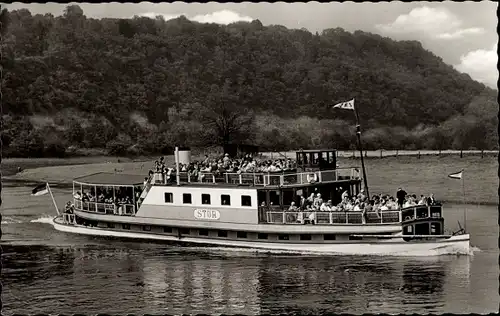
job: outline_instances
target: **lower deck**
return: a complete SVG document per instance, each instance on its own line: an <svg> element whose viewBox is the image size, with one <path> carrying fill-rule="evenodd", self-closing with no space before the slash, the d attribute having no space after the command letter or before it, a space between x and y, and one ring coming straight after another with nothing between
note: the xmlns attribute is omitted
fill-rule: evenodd
<svg viewBox="0 0 500 316"><path fill-rule="evenodd" d="M286 233L254 232L211 228L178 227L170 225L148 225L110 222L99 220L90 220L79 217L73 214L64 214L65 222L73 223L87 227L93 227L107 230L150 234L171 236L179 238L186 237L195 237L207 239L252 241L273 242L309 243L308 242L318 243L343 242L364 240L369 241L386 240L391 237L380 237L380 233L371 233L375 236L371 237L367 234L361 237L355 233ZM387 234L396 236L399 232L395 232Z"/></svg>
<svg viewBox="0 0 500 316"><path fill-rule="evenodd" d="M121 238L129 238L135 241L143 240L172 242L184 244L195 244L209 246L216 246L254 249L254 251L286 251L338 255L381 255L404 256L430 256L448 254L468 254L470 250L469 241L471 237L467 234L456 236L404 236L397 234L385 235L323 234L282 234L252 233L237 231L227 231L212 229L189 229L170 226L150 226L133 224L129 225L101 222L89 223L85 226L65 223L63 219L75 220L75 214L64 214L63 218L59 217L54 219L54 226L56 230L69 233L106 237Z"/></svg>

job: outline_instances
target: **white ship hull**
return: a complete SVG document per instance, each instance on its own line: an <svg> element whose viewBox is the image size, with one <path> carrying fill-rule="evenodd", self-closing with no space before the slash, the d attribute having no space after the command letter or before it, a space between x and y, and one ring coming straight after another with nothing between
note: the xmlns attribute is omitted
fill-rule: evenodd
<svg viewBox="0 0 500 316"><path fill-rule="evenodd" d="M328 243L319 243L309 242L305 243L281 242L247 241L227 239L217 239L194 237L182 237L180 238L176 236L142 232L117 231L108 229L65 224L61 217L56 217L53 221L54 228L59 231L78 234L97 236L151 240L171 242L179 242L203 245L213 245L227 247L249 248L264 251L276 251L338 255L374 255L397 256L427 256L450 255L462 254L466 255L470 254L470 238L469 234L455 236L448 238L423 241L405 241L400 237L371 241L339 241Z"/></svg>

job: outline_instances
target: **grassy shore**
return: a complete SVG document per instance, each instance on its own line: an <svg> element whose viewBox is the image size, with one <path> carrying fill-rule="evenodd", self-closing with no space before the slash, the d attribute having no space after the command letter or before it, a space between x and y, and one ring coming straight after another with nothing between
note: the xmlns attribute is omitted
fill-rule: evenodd
<svg viewBox="0 0 500 316"><path fill-rule="evenodd" d="M414 156L400 156L398 157L376 158L369 157L365 160L370 193L385 193L394 195L398 187L403 187L408 193L420 195L434 193L438 200L461 203L463 198L462 189L462 180L450 179L447 175L465 169L464 177L466 196L466 202L477 204L498 204L498 189L499 185L497 157L490 157L470 156L461 158L449 156L422 156L420 159ZM102 157L84 157L68 159L39 159L10 161L5 159L2 164L2 169L5 170L5 163L15 166L19 165L25 170L12 176L5 177L5 180L32 182L48 181L50 183L68 184L76 177L99 172L119 172L127 174L136 174L147 175L148 171L153 165L154 159L150 158L135 159ZM339 158L340 167L361 166L359 158ZM166 156L167 164L173 165L173 156Z"/></svg>

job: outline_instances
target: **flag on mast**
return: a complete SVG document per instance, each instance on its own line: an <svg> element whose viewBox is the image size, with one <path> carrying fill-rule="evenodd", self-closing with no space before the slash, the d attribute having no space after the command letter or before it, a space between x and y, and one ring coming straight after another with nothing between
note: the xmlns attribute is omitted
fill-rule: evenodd
<svg viewBox="0 0 500 316"><path fill-rule="evenodd" d="M449 174L449 177L455 179L462 179L463 171L462 169L460 172L456 172L456 173Z"/></svg>
<svg viewBox="0 0 500 316"><path fill-rule="evenodd" d="M41 184L36 187L32 190L32 196L40 196L48 193L48 190L47 183L43 184Z"/></svg>
<svg viewBox="0 0 500 316"><path fill-rule="evenodd" d="M342 102L337 104L333 106L333 108L337 108L350 110L354 110L354 99L351 100L346 102Z"/></svg>

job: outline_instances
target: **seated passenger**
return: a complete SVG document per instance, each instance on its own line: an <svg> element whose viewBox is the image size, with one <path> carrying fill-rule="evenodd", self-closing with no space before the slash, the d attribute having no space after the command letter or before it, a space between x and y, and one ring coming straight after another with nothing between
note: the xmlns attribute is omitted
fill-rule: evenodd
<svg viewBox="0 0 500 316"><path fill-rule="evenodd" d="M418 200L418 205L425 205L427 201L426 197L423 195L421 195L420 198L419 202Z"/></svg>
<svg viewBox="0 0 500 316"><path fill-rule="evenodd" d="M323 202L320 207L320 211L324 212L328 212L331 211L331 200L328 200L328 202Z"/></svg>
<svg viewBox="0 0 500 316"><path fill-rule="evenodd" d="M295 202L291 202L291 204L288 210L288 211L293 212L299 211L298 210L298 208L295 204Z"/></svg>
<svg viewBox="0 0 500 316"><path fill-rule="evenodd" d="M361 212L361 206L359 200L355 202L353 209L354 212Z"/></svg>
<svg viewBox="0 0 500 316"><path fill-rule="evenodd" d="M382 200L380 206L380 211L388 211L389 209L389 208L386 204L385 200Z"/></svg>
<svg viewBox="0 0 500 316"><path fill-rule="evenodd" d="M365 197L365 193L364 195L365 192L363 188L357 196L357 198L361 201L363 201Z"/></svg>
<svg viewBox="0 0 500 316"><path fill-rule="evenodd" d="M373 212L374 210L374 202L375 201L371 200L369 202L365 204L364 209L365 212Z"/></svg>

